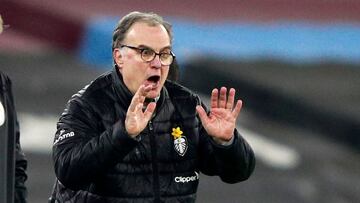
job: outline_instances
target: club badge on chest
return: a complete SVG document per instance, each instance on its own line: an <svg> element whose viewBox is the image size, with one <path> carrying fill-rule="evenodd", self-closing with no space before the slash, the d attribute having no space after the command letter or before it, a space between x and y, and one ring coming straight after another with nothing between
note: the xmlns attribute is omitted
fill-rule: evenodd
<svg viewBox="0 0 360 203"><path fill-rule="evenodd" d="M176 127L178 128L172 128L172 135L174 138L174 148L177 153L181 156L184 156L188 148L188 145L186 137L182 135L183 133L180 128L181 127Z"/></svg>

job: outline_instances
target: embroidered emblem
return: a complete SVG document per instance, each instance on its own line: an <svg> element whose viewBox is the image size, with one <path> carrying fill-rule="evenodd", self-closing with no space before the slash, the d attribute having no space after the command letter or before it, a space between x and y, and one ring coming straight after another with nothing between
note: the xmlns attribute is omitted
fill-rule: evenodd
<svg viewBox="0 0 360 203"><path fill-rule="evenodd" d="M177 153L181 156L184 156L187 150L188 146L186 137L182 135L183 133L180 129L180 127L176 127L178 128L173 128L172 131L173 131L172 134L174 138L174 148Z"/></svg>

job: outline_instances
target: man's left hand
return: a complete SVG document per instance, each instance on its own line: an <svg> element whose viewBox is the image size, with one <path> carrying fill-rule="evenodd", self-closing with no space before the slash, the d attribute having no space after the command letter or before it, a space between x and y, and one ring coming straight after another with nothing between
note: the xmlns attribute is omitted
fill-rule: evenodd
<svg viewBox="0 0 360 203"><path fill-rule="evenodd" d="M196 109L199 115L201 121L205 129L209 135L213 137L216 142L220 143L225 143L231 140L234 135L234 131L236 124L236 120L239 114L242 107L242 101L238 99L234 108L235 91L234 87L230 89L227 97L227 87L221 87L220 91L216 88L213 89L211 95L211 106L209 115L208 116L204 109L201 105L197 105Z"/></svg>

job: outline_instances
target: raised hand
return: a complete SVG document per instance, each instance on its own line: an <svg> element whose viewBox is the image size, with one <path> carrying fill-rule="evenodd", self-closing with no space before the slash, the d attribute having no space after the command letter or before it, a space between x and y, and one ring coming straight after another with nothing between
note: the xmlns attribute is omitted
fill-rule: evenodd
<svg viewBox="0 0 360 203"><path fill-rule="evenodd" d="M220 143L229 141L233 138L234 131L236 124L236 120L239 114L242 107L242 101L240 100L237 101L234 108L235 93L235 89L233 88L230 89L227 97L227 88L223 86L220 90L220 95L217 88L213 89L211 95L211 104L210 113L208 116L207 114L202 106L198 105L196 108L203 125L208 134L214 138L214 139Z"/></svg>
<svg viewBox="0 0 360 203"><path fill-rule="evenodd" d="M156 102L150 102L147 106L144 112L143 109L145 98L147 94L151 89L152 87L151 85L145 86L146 85L141 85L134 95L127 111L125 122L125 127L128 134L132 137L136 137L147 125L154 111L156 106Z"/></svg>

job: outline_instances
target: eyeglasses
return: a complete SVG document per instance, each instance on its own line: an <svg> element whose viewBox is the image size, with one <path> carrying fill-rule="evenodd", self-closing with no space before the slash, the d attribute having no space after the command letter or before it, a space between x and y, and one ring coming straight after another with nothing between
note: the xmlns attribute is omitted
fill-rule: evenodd
<svg viewBox="0 0 360 203"><path fill-rule="evenodd" d="M159 57L161 64L167 66L167 65L171 65L175 57L174 53L171 50L168 54L167 52L157 53L153 50L149 48L140 48L127 45L121 45L120 48L126 47L131 49L136 50L141 53L141 58L146 62L150 62L154 60L157 55L159 55Z"/></svg>

